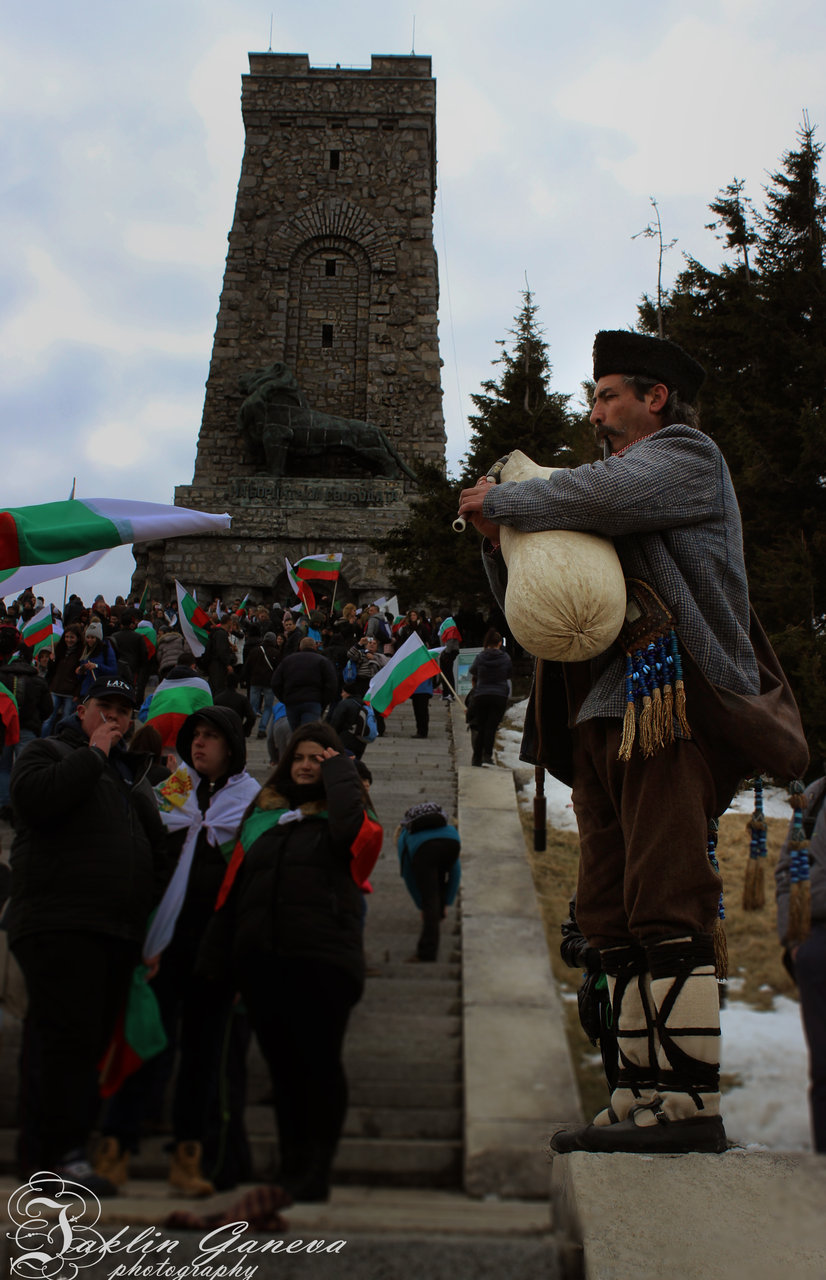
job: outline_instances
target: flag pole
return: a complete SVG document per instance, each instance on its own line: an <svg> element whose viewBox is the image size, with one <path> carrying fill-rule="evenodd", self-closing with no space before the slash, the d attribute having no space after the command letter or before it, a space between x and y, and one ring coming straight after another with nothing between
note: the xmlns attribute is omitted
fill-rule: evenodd
<svg viewBox="0 0 826 1280"><path fill-rule="evenodd" d="M467 708L466 704L451 683L447 678L444 673L440 671L440 678L449 688L464 711L467 712Z"/></svg>

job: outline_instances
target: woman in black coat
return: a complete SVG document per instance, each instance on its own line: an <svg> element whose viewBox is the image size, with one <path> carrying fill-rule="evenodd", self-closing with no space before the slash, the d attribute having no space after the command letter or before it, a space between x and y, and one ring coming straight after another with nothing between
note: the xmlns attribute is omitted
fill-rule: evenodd
<svg viewBox="0 0 826 1280"><path fill-rule="evenodd" d="M203 963L215 976L223 972L241 993L270 1070L281 1157L281 1182L297 1201L327 1200L330 1171L347 1111L347 1084L342 1062L343 1043L350 1012L361 996L364 980L361 889L381 847L381 828L367 809L367 796L352 761L331 726L317 721L295 730L283 755L242 824L239 843L218 898L219 908L204 945Z"/></svg>
<svg viewBox="0 0 826 1280"><path fill-rule="evenodd" d="M484 637L484 648L475 658L470 670L474 685L473 712L477 727L472 760L473 766L480 767L484 764L491 764L496 732L505 712L511 688L512 660L502 647L502 635L491 628Z"/></svg>

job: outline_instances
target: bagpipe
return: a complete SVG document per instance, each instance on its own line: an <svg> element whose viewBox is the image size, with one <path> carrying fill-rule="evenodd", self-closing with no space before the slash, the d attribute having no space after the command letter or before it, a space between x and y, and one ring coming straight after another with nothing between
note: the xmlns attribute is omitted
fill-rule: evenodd
<svg viewBox="0 0 826 1280"><path fill-rule="evenodd" d="M585 661L604 653L619 636L626 612L626 586L620 562L610 538L598 534L564 530L522 532L504 525L500 527L501 549L508 573L504 610L512 635L525 650L540 659L567 662ZM548 480L557 468L540 467L518 449L495 462L486 477L491 483L519 482L539 477ZM464 516L452 523L457 533L466 527Z"/></svg>

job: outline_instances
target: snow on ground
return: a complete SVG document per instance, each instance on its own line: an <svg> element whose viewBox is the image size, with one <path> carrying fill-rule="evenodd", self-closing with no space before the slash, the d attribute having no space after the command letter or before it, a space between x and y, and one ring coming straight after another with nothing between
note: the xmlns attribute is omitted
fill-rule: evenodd
<svg viewBox="0 0 826 1280"><path fill-rule="evenodd" d="M769 1011L757 1010L737 1000L737 979L727 982L728 999L721 1015L723 1038L722 1072L738 1077L740 1083L724 1095L723 1114L729 1140L745 1146L784 1151L811 1151L808 1103L808 1056L797 1003L785 997L777 997ZM519 808L531 814L535 790L533 768L519 761L519 749L527 702L511 705L497 735L495 758L497 765L515 770ZM545 789L549 822L558 829L576 831L570 789L546 774ZM790 814L786 793L780 788L765 788L764 810L767 817L789 818ZM728 812L750 814L753 809L753 791L740 792Z"/></svg>

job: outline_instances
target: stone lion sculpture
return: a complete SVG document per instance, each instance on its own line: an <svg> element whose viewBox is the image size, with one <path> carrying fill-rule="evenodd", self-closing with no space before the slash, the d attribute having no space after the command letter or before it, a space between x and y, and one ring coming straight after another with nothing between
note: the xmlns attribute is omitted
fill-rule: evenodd
<svg viewBox="0 0 826 1280"><path fill-rule="evenodd" d="M378 426L362 421L343 418L312 410L293 373L283 362L276 362L261 370L241 377L240 387L245 397L238 414L242 429L258 455L262 453L269 473L279 478L287 474L287 458L298 456L302 461L314 459L324 475L331 454L346 454L370 473L387 478L397 478L402 474L415 481L415 476L385 434Z"/></svg>

